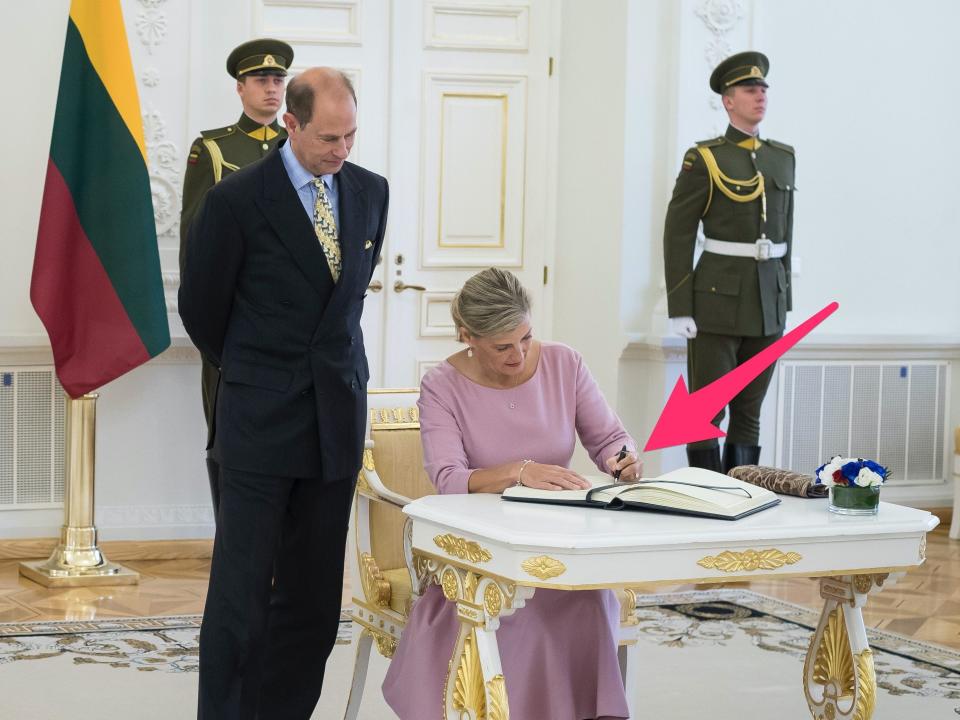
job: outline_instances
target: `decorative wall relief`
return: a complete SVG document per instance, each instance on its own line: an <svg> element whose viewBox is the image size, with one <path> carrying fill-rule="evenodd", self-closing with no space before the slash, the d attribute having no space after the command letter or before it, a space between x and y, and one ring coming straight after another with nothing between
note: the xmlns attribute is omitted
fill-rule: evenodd
<svg viewBox="0 0 960 720"><path fill-rule="evenodd" d="M731 55L733 51L727 37L743 17L743 5L742 0L702 0L696 11L697 16L701 19L712 36L705 49L704 56L707 66L707 73L711 72L722 60ZM722 110L722 104L716 95L711 94L709 105L714 110Z"/></svg>
<svg viewBox="0 0 960 720"><path fill-rule="evenodd" d="M138 36L151 55L155 47L161 44L166 37L168 24L166 14L156 8L163 4L166 0L140 0L141 4L147 7L138 13L135 21Z"/></svg>
<svg viewBox="0 0 960 720"><path fill-rule="evenodd" d="M165 118L185 100L180 89L164 82L164 77L177 77L179 58L184 54L186 39L179 39L167 31L184 21L187 8L162 0L124 0L128 39L137 79L156 229L160 255L164 291L168 313L177 313L176 298L179 282L178 271L172 267L179 244L179 220L183 169L180 149L170 136L180 136L179 128L170 129Z"/></svg>
<svg viewBox="0 0 960 720"><path fill-rule="evenodd" d="M144 105L148 108L143 115L145 140L148 154L148 168L152 191L156 228L158 239L173 232L177 227L179 218L181 171L178 147L167 138L166 125L157 109Z"/></svg>
<svg viewBox="0 0 960 720"><path fill-rule="evenodd" d="M153 67L144 70L141 74L140 79L142 84L146 87L155 87L159 84L160 80L159 70Z"/></svg>

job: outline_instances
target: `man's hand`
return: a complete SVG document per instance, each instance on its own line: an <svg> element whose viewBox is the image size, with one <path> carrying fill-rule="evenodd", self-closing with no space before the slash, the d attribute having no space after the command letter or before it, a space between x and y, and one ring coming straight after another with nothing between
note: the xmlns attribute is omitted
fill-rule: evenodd
<svg viewBox="0 0 960 720"><path fill-rule="evenodd" d="M687 339L692 339L696 337L697 333L697 327L693 317L686 317L680 317L670 318L670 330L672 334L675 334Z"/></svg>

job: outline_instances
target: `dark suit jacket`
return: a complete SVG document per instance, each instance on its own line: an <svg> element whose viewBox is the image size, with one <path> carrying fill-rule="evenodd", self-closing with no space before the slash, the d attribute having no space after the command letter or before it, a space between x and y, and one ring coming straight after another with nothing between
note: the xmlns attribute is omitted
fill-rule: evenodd
<svg viewBox="0 0 960 720"><path fill-rule="evenodd" d="M179 295L179 310L187 332L199 350L221 368L222 379L217 395L213 455L226 468L285 477L321 477L327 482L351 477L359 471L365 430L367 366L360 321L366 289L382 247L388 208L388 185L384 178L348 162L338 174L342 274L335 285L315 231L288 177L277 148L263 159L225 178L210 190L191 228Z"/></svg>

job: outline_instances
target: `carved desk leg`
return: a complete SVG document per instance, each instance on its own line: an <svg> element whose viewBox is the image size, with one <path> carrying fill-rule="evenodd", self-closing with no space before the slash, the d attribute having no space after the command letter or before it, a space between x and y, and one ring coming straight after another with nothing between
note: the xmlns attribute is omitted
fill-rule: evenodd
<svg viewBox="0 0 960 720"><path fill-rule="evenodd" d="M413 561L421 588L432 582L440 585L447 600L456 602L460 628L456 645L448 667L443 703L444 717L450 720L509 720L509 708L496 637L500 617L507 616L523 606L526 600L533 596L534 590L502 579L486 576L476 570L468 569L414 553Z"/></svg>
<svg viewBox="0 0 960 720"><path fill-rule="evenodd" d="M813 720L869 720L873 713L876 694L876 682L872 652L869 648L861 611L869 593L879 591L884 584L892 584L900 574L850 575L820 579L820 593L825 602L817 629L810 643L804 666L804 691Z"/></svg>

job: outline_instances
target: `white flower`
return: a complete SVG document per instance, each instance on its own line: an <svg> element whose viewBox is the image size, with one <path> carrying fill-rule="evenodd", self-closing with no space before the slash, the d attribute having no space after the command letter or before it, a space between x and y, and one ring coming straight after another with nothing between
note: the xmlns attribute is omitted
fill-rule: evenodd
<svg viewBox="0 0 960 720"><path fill-rule="evenodd" d="M865 467L862 467L854 481L857 486L864 487L868 487L881 485L883 481L883 478L875 472Z"/></svg>
<svg viewBox="0 0 960 720"><path fill-rule="evenodd" d="M829 486L835 485L834 477L834 473L842 467L845 462L839 455L833 457L822 469L818 475L818 478L822 484Z"/></svg>

